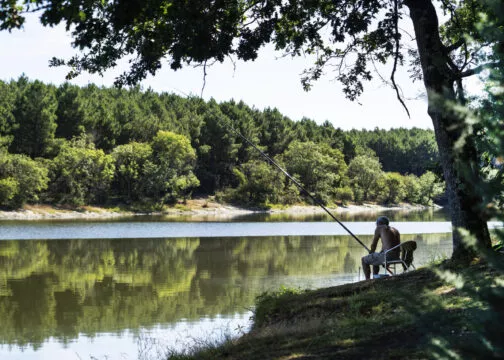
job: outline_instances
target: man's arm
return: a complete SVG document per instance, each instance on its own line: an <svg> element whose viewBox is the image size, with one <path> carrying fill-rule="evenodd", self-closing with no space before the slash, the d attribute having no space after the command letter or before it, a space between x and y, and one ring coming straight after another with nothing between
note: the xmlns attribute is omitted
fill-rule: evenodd
<svg viewBox="0 0 504 360"><path fill-rule="evenodd" d="M374 253L376 250L379 238L380 238L380 233L379 228L376 228L375 231L374 237L371 245L370 252L370 253Z"/></svg>

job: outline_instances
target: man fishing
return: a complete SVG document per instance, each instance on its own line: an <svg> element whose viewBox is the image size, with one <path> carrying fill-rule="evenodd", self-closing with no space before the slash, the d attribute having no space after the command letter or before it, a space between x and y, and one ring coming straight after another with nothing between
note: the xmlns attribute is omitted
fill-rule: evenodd
<svg viewBox="0 0 504 360"><path fill-rule="evenodd" d="M370 266L373 265L373 274L375 275L379 273L379 266L384 263L385 259L384 251L400 244L400 232L395 228L389 226L389 219L384 216L379 216L376 222L376 227L374 236L369 255L362 257L362 265L366 280L370 280ZM387 260L394 260L399 258L400 254L400 247L387 254ZM376 253L377 244L380 237L382 241L382 248L380 252Z"/></svg>
<svg viewBox="0 0 504 360"><path fill-rule="evenodd" d="M252 142L238 131L232 127L229 123L225 123L225 126L241 138L248 144L260 153L268 162L270 164L274 166L279 170L299 188L302 192L308 196L318 205L333 219L344 229L362 246L371 253L375 251L370 251L364 243L360 240L340 221L330 212L318 198L312 194L307 190L294 178L283 168L271 158L260 149ZM377 238L375 234L374 248L376 248L377 240L381 236L383 244L385 245L386 241L384 236L378 235ZM399 244L399 235L398 230L394 229L397 234L397 244ZM383 250L381 251L391 248L383 246ZM382 217L387 220L387 228L388 226L388 220L386 217ZM368 279L369 277L369 265L368 267Z"/></svg>

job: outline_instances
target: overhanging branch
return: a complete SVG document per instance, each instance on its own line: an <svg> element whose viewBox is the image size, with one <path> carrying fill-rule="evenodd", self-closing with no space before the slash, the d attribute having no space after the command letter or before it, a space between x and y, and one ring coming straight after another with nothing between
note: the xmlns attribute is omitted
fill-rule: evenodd
<svg viewBox="0 0 504 360"><path fill-rule="evenodd" d="M501 65L501 62L494 62L490 63L487 63L465 71L460 73L456 78L460 79L463 78L478 74L485 70L495 68Z"/></svg>
<svg viewBox="0 0 504 360"><path fill-rule="evenodd" d="M394 0L394 23L395 21L394 28L395 45L394 58L394 62L392 72L390 78L394 89L395 89L397 97L399 101L402 105L407 113L409 119L411 117L409 111L401 96L399 89L395 81L395 74L397 69L397 65L399 60L400 54L399 32L398 25L398 16L399 18L398 9L398 0Z"/></svg>
<svg viewBox="0 0 504 360"><path fill-rule="evenodd" d="M449 53L457 49L463 45L465 44L465 40L461 38L456 42L450 45L445 47L447 53Z"/></svg>

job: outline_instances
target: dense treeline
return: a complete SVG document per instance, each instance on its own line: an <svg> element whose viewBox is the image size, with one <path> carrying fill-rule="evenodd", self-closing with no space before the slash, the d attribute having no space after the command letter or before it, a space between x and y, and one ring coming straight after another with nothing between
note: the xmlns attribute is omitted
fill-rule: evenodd
<svg viewBox="0 0 504 360"><path fill-rule="evenodd" d="M444 191L438 178L439 170L437 147L432 131L419 129L367 130L343 131L326 122L320 125L306 117L296 122L284 116L276 109L256 110L241 102L230 101L219 104L212 100L207 102L195 97L183 98L173 94L144 91L137 87L129 89L103 88L91 85L82 88L66 83L58 87L22 77L16 80L0 83L0 205L15 208L29 202L82 205L118 202L146 206L160 206L195 194L204 195L216 194L222 199L243 204L265 205L274 203L289 204L303 200L296 188L260 158L259 154L229 129L230 124L281 164L307 188L326 203L354 201L375 201L393 203L404 201L427 204Z"/></svg>

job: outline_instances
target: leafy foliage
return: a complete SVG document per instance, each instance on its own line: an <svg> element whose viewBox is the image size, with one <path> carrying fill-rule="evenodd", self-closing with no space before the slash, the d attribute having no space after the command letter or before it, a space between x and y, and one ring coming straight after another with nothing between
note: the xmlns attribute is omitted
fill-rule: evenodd
<svg viewBox="0 0 504 360"><path fill-rule="evenodd" d="M404 183L403 178L399 173L387 173L384 178L385 192L384 197L384 201L388 203L397 203L404 199L405 195L405 187Z"/></svg>
<svg viewBox="0 0 504 360"><path fill-rule="evenodd" d="M47 196L54 202L78 205L101 203L105 200L108 194L110 185L113 178L115 169L113 159L110 155L106 155L103 150L95 149L93 144L89 144L83 139L76 139L64 144L57 155L51 162L49 166L51 182Z"/></svg>
<svg viewBox="0 0 504 360"><path fill-rule="evenodd" d="M234 175L238 178L239 184L237 188L232 191L232 200L245 204L259 205L264 206L270 204L282 203L282 196L284 188L284 182L279 173L268 164L260 160L252 160L234 169Z"/></svg>
<svg viewBox="0 0 504 360"><path fill-rule="evenodd" d="M430 204L433 200L444 192L444 184L441 183L433 173L428 171L419 178L418 181L420 187L419 202L425 204Z"/></svg>
<svg viewBox="0 0 504 360"><path fill-rule="evenodd" d="M8 150L25 152L33 157L40 156L39 163L52 171L48 187L33 187L36 196L29 196L19 203L41 201L78 204L118 201L150 207L185 198L193 192L204 195L225 191L235 202L258 205L295 203L303 200L296 188L262 160L256 151L230 130L230 124L271 156L275 157L313 193L327 203L362 200L362 188L350 184L347 174L347 163L359 156L377 156L384 169L395 170L403 175L409 173L421 173L436 168L437 155L432 131L416 129L343 131L326 122L320 125L307 117L295 122L274 109L256 110L241 102L229 101L219 104L214 101L205 102L198 98L184 98L171 94L160 94L134 87L128 90L100 88L93 85L82 87L66 84L56 87L22 77L17 80L0 84L0 112L3 116L0 125L0 147L9 157ZM104 156L108 165L112 156L115 168L111 182L108 169L100 190L92 185L96 173L84 171L81 177L74 168L85 155L87 150L96 162ZM4 175L2 205L14 206L13 193L19 189L14 177ZM386 186L381 182L382 192L378 191L376 182L369 191L369 198L376 201L387 201L382 194ZM420 202L418 194L406 201ZM103 155L97 155L96 150L103 150ZM30 93L33 101L26 102ZM23 116L33 116L26 121Z"/></svg>
<svg viewBox="0 0 504 360"><path fill-rule="evenodd" d="M48 185L48 169L41 163L33 160L25 155L4 153L0 153L0 189L1 195L0 205L15 208L21 207L27 202L36 202L39 198L40 193L46 189Z"/></svg>
<svg viewBox="0 0 504 360"><path fill-rule="evenodd" d="M152 162L145 164L146 171L145 186L148 190L148 194L162 203L167 201L174 202L179 196L188 194L186 193L199 185L199 181L193 173L193 170L196 158L196 154L190 143L189 139L182 135L164 131L159 131L152 141Z"/></svg>
<svg viewBox="0 0 504 360"><path fill-rule="evenodd" d="M42 156L48 149L54 138L56 127L56 111L58 104L55 94L54 87L45 85L39 81L27 84L19 89L16 97L15 106L12 111L17 125L13 132L13 141L11 145L10 150L16 153L22 153L32 157Z"/></svg>
<svg viewBox="0 0 504 360"><path fill-rule="evenodd" d="M149 167L152 162L152 149L150 145L143 143L131 142L131 143L114 148L112 155L115 161L116 173L115 171L116 190L121 197L127 202L133 200L138 200L147 195L147 190L145 183L145 179Z"/></svg>
<svg viewBox="0 0 504 360"><path fill-rule="evenodd" d="M378 189L377 185L379 180L382 175L381 165L377 158L362 155L354 158L350 163L348 167L348 177L349 177L354 191L355 197L357 201L364 200L369 200L370 195L374 195Z"/></svg>
<svg viewBox="0 0 504 360"><path fill-rule="evenodd" d="M344 157L341 151L331 148L325 144L316 144L313 142L302 142L294 141L289 146L281 158L286 165L287 171L295 176L302 183L306 190L319 196L323 202L327 202L331 199L334 189L340 187L346 183L346 176L347 166L344 161Z"/></svg>

